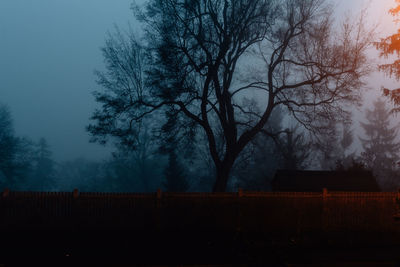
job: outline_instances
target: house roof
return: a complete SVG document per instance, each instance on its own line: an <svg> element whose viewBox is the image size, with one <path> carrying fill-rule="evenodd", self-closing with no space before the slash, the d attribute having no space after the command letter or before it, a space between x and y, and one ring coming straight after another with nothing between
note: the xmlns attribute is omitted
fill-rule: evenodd
<svg viewBox="0 0 400 267"><path fill-rule="evenodd" d="M273 191L302 192L320 192L323 188L327 188L330 191L343 191L366 192L377 192L381 191L371 171L311 171L289 170L278 170L276 173L272 182L272 187Z"/></svg>

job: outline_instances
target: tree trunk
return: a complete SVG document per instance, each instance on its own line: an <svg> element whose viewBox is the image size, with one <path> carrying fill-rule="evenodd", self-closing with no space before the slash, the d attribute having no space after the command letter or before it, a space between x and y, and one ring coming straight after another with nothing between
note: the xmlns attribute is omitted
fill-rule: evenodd
<svg viewBox="0 0 400 267"><path fill-rule="evenodd" d="M216 180L213 188L213 192L226 192L227 187L227 183L229 179L229 175L233 164L228 164L224 163L226 164L222 164L215 169L217 169L216 174Z"/></svg>

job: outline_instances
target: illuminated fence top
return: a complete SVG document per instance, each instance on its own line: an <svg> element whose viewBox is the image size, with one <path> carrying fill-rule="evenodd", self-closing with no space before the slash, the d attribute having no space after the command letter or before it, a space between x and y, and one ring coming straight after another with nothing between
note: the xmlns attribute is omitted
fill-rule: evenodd
<svg viewBox="0 0 400 267"><path fill-rule="evenodd" d="M245 191L239 188L238 192L225 192L221 193L205 192L164 192L159 189L155 192L149 193L123 192L79 192L78 188L71 192L49 192L27 191L10 191L8 188L3 191L0 199L15 198L75 198L102 198L106 199L119 198L184 198L235 198L239 197L256 198L305 198L309 197L316 198L330 197L353 198L395 198L400 197L400 193L392 192L359 192L337 191L329 191L325 188L319 192L272 192L250 191Z"/></svg>

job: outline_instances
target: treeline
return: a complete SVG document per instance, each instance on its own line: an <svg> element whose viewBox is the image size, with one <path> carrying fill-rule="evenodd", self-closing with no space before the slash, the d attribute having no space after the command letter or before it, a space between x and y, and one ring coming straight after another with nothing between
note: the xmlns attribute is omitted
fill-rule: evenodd
<svg viewBox="0 0 400 267"><path fill-rule="evenodd" d="M14 131L12 117L8 108L4 105L0 105L0 188L6 187L18 190L49 190L51 185L55 183L56 171L56 164L52 158L52 154L46 140L42 138L36 142L27 138L17 137Z"/></svg>
<svg viewBox="0 0 400 267"><path fill-rule="evenodd" d="M53 159L51 149L44 138L37 141L19 137L14 132L11 113L5 105L0 105L0 183L1 189L44 191L72 191L75 187L82 191L135 192L153 192L160 188L165 191L203 191L208 192L212 190L215 172L208 153L206 142L197 142L185 146L179 145L171 140L156 140L149 133L148 127L143 127L136 143L140 144L132 150L121 144L117 145L115 151L107 160L93 161L82 158L58 163ZM362 146L362 153L356 153L355 139L350 125L331 125L331 134L317 137L307 133L298 125L288 126L287 118L281 110L277 110L266 127L282 133L276 138L265 135L258 135L251 144L240 156L233 168L228 190L236 190L240 187L249 190L271 190L270 184L276 169L309 169L342 170L355 169L372 170L383 190L390 191L396 190L400 185L399 157L397 152L400 147L400 143L396 141L397 128L390 126L390 113L384 101L378 99L371 110L367 108L365 122L360 122L365 134L359 138Z"/></svg>

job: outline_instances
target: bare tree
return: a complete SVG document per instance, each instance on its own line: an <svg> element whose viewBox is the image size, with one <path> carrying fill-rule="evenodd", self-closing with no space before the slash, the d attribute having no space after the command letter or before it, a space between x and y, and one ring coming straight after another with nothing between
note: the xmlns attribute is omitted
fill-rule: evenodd
<svg viewBox="0 0 400 267"><path fill-rule="evenodd" d="M360 100L360 90L363 76L369 72L365 51L368 47L371 33L364 30L362 19L354 23L344 22L340 30L333 29L332 9L324 0L285 0L281 1L261 0L150 0L144 12L137 10L137 16L146 24L145 49L132 39L127 50L122 43L110 41L106 44L105 55L108 72L101 75L100 83L106 90L97 94L97 101L102 103L102 109L96 111L93 117L95 123L87 128L95 137L124 136L124 130L135 129L135 124L151 113L158 112L175 116L179 133L193 134L193 130L199 128L203 130L207 138L209 152L217 170L214 191L225 191L232 167L242 151L261 131L273 136L279 133L269 132L264 128L275 108L282 106L304 127L315 132L323 132L326 120L343 121L350 119L343 103L355 103ZM257 105L244 105L244 96L256 98ZM145 50L148 56L138 63L136 55L140 55Z"/></svg>

